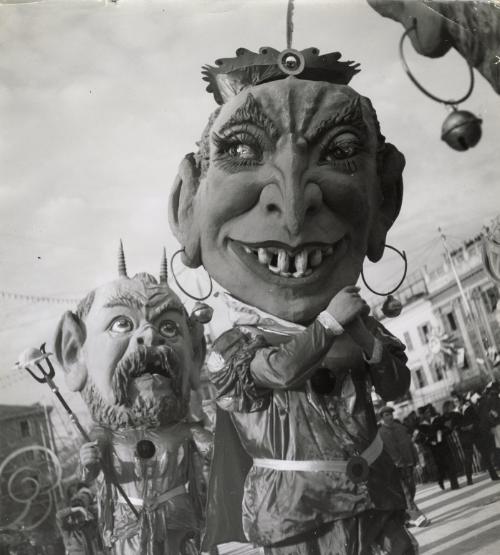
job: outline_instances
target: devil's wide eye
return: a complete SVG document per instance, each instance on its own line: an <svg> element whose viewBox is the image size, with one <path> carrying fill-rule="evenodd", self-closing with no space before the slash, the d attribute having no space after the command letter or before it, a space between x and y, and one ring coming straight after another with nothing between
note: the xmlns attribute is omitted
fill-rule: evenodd
<svg viewBox="0 0 500 555"><path fill-rule="evenodd" d="M111 324L109 329L113 332L121 334L130 332L134 329L134 325L130 318L124 316L120 316L115 318Z"/></svg>
<svg viewBox="0 0 500 555"><path fill-rule="evenodd" d="M161 322L158 329L161 335L167 338L172 338L176 336L180 333L179 331L179 327L177 323L171 320L166 320Z"/></svg>

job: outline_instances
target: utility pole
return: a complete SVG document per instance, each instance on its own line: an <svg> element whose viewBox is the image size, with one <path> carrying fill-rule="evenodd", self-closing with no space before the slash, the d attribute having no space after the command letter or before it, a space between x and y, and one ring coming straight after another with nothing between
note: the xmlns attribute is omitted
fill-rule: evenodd
<svg viewBox="0 0 500 555"><path fill-rule="evenodd" d="M437 230L440 234L447 257L452 270L464 305L466 320L474 331L479 343L481 354L484 364L484 370L479 363L480 373L486 372L486 377L493 380L493 375L486 349L483 340L481 331L478 322L474 317L471 305L463 287L453 259L449 250L445 235L440 226Z"/></svg>

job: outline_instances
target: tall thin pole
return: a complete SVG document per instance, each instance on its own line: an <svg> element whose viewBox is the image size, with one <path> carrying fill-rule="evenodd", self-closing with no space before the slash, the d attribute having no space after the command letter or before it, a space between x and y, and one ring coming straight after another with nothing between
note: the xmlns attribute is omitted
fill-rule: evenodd
<svg viewBox="0 0 500 555"><path fill-rule="evenodd" d="M467 320L473 328L478 340L482 357L486 371L487 377L492 378L492 373L486 349L484 345L480 328L473 314L471 305L462 285L459 275L447 244L446 237L440 226L438 227L438 231L441 237L446 254L456 281L459 291L463 301ZM479 364L480 371L482 371L481 365Z"/></svg>
<svg viewBox="0 0 500 555"><path fill-rule="evenodd" d="M57 447L56 445L52 421L50 417L49 411L46 404L45 399L43 402L43 406L46 424L48 432L49 440L51 447L57 458L58 456ZM64 501L64 492L60 481L58 486L60 497L60 501ZM56 497L56 506L58 505Z"/></svg>

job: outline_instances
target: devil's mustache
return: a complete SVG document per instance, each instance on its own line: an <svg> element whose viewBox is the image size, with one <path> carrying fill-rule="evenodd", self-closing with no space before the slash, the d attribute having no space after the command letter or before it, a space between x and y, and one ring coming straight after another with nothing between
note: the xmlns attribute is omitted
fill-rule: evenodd
<svg viewBox="0 0 500 555"><path fill-rule="evenodd" d="M112 380L112 387L118 404L125 404L127 399L130 382L134 379L142 375L148 370L155 368L161 373L167 371L172 381L172 387L175 393L181 395L181 378L179 370L180 362L175 352L170 347L165 345L150 347L143 345L138 345L135 351L126 356L119 361L116 367Z"/></svg>

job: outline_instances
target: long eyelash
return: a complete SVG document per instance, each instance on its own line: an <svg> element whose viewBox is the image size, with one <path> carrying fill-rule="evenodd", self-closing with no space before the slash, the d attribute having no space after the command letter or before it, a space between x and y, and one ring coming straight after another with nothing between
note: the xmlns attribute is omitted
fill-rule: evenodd
<svg viewBox="0 0 500 555"><path fill-rule="evenodd" d="M330 162L330 164L333 168L348 172L349 173L355 173L357 170L357 165L355 161L351 159L345 159L341 160L334 160Z"/></svg>
<svg viewBox="0 0 500 555"><path fill-rule="evenodd" d="M224 169L228 171L236 171L242 168L258 165L260 161L251 159L237 158L230 156L228 152L231 147L242 143L246 143L257 148L262 153L262 141L256 136L248 132L246 125L242 125L236 130L232 130L228 133L221 135L214 132L212 136L216 151L215 160Z"/></svg>

